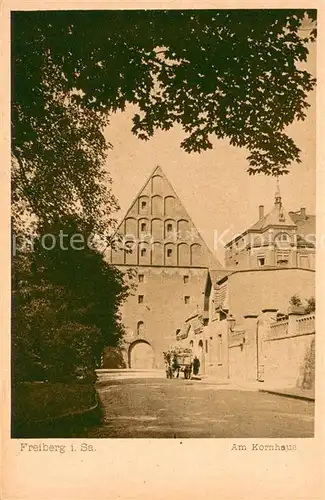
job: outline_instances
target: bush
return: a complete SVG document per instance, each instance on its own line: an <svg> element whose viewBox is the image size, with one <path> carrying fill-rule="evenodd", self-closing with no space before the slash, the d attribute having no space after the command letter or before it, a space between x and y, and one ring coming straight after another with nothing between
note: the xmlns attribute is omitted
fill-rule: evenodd
<svg viewBox="0 0 325 500"><path fill-rule="evenodd" d="M298 306L296 307L302 306L302 302L300 298L296 293L295 295L293 295L290 299L289 304L292 306Z"/></svg>
<svg viewBox="0 0 325 500"><path fill-rule="evenodd" d="M310 314L316 310L316 304L315 299L314 297L310 297L307 302L305 309L306 314Z"/></svg>
<svg viewBox="0 0 325 500"><path fill-rule="evenodd" d="M42 421L59 419L70 414L85 412L97 404L96 392L92 384L64 383L27 382L14 384L12 392L12 437L23 437L27 436L31 428L37 432L41 432L42 425Z"/></svg>
<svg viewBox="0 0 325 500"><path fill-rule="evenodd" d="M13 377L15 381L42 381L62 382L72 380L93 380L95 368L99 367L102 353L105 346L117 346L124 332L119 311L120 306L127 296L129 288L124 282L124 274L104 261L103 256L96 251L87 247L79 251L69 248L64 250L56 246L50 251L44 249L40 241L35 240L33 252L18 252L13 261L13 284L12 345ZM61 231L66 235L80 233L78 225L71 220L63 224L56 224L42 228L40 233L58 235ZM85 230L84 240L87 241L88 234Z"/></svg>
<svg viewBox="0 0 325 500"><path fill-rule="evenodd" d="M122 349L118 347L115 348L111 347L107 347L104 349L103 358L103 368L119 369L123 369L127 368L126 364L123 357Z"/></svg>

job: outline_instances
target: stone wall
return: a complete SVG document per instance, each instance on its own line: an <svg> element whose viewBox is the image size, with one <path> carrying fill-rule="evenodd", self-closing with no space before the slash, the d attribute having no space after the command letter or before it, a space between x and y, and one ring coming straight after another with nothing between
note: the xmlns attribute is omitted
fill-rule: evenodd
<svg viewBox="0 0 325 500"><path fill-rule="evenodd" d="M285 387L297 387L305 389L313 389L315 380L315 315L308 315L296 317L292 314L288 321L284 321L271 325L268 336L263 343L264 380L266 385Z"/></svg>
<svg viewBox="0 0 325 500"><path fill-rule="evenodd" d="M235 272L228 277L229 312L239 321L245 314L259 314L262 309L267 305L285 312L289 304L290 298L295 294L307 299L315 295L315 272L311 270L297 269L265 269L259 270L240 271Z"/></svg>

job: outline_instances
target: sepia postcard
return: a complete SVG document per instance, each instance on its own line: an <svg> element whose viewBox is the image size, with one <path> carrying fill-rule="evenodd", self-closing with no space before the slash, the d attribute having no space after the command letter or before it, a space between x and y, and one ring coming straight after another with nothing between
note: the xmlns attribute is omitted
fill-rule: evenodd
<svg viewBox="0 0 325 500"><path fill-rule="evenodd" d="M325 498L324 465L324 310L325 180L323 135L324 125L324 5L320 2L163 2L27 2L2 3L2 124L1 215L3 238L1 261L2 367L2 458L1 499L149 499L186 498L315 500Z"/></svg>

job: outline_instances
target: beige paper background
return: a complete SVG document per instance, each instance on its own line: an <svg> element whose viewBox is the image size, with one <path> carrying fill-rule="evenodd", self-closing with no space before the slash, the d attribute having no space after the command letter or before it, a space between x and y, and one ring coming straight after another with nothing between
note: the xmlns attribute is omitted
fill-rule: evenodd
<svg viewBox="0 0 325 500"><path fill-rule="evenodd" d="M324 360L325 335L324 250L321 246L325 228L324 105L324 51L325 43L324 2L298 2L269 1L264 3L256 1L243 2L233 1L196 2L167 0L163 2L146 1L128 2L62 2L37 2L31 1L17 2L1 2L1 94L1 184L0 210L2 237L0 249L1 310L1 371L3 375L1 388L2 444L2 487L1 498L8 499L140 499L172 499L180 497L189 500L203 498L223 500L232 499L304 499L308 500L325 498L324 476L325 464ZM318 235L317 276L316 417L314 439L251 440L213 439L187 439L183 440L153 439L106 439L85 441L95 447L94 452L68 451L63 454L47 452L20 452L20 440L10 439L10 268L10 236L9 232L10 210L9 93L9 20L10 10L154 8L303 8L319 8L317 119L317 231ZM230 451L233 443L246 444L249 450L252 443L265 443L296 444L297 452L278 452ZM77 449L82 441L74 439L43 440L47 443L64 444L68 447L73 443ZM35 439L27 441L39 444L42 440Z"/></svg>

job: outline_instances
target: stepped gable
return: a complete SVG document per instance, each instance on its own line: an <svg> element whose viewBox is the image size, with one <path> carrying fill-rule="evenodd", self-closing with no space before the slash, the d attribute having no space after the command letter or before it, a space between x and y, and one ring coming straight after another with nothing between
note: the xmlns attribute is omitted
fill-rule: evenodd
<svg viewBox="0 0 325 500"><path fill-rule="evenodd" d="M111 250L110 260L113 264L120 265L175 266L182 267L203 267L224 268L214 256L197 230L192 220L163 171L161 167L157 166L152 173L134 200L117 230L117 234L121 236L121 242L118 250Z"/></svg>

